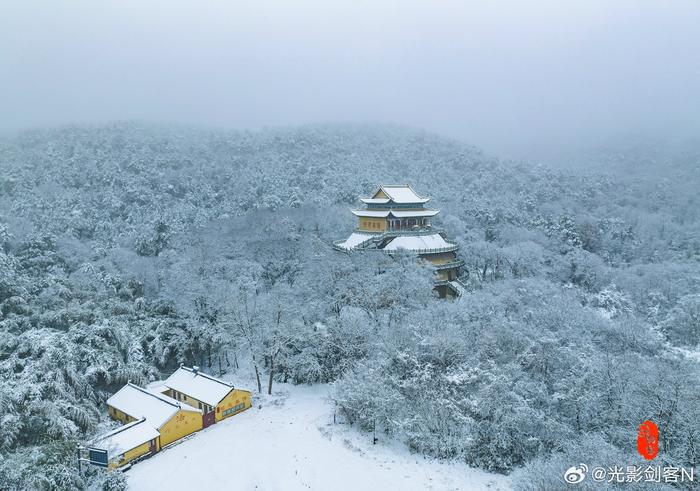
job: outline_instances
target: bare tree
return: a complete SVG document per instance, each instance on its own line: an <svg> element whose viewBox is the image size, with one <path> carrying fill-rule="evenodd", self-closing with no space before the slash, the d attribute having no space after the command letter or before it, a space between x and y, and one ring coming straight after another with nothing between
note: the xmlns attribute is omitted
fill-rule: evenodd
<svg viewBox="0 0 700 491"><path fill-rule="evenodd" d="M292 341L293 337L292 333L288 332L282 332L283 327L282 320L283 309L281 303L277 303L275 311L275 319L274 326L266 340L268 348L269 369L268 388L268 394L272 394L272 389L274 377L275 363L276 358L283 350Z"/></svg>
<svg viewBox="0 0 700 491"><path fill-rule="evenodd" d="M231 303L230 313L232 320L232 325L249 346L257 384L258 392L262 394L262 387L259 367L256 355L256 345L255 341L260 335L260 315L258 310L257 297L254 298L251 304L246 293L240 289L239 295L235 296Z"/></svg>

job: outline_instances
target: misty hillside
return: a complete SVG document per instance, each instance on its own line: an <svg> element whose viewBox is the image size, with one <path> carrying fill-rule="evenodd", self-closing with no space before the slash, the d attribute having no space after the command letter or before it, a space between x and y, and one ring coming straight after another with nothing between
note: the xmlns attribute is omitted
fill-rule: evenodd
<svg viewBox="0 0 700 491"><path fill-rule="evenodd" d="M555 489L560 476L542 471L579 462L581 449L591 449L601 465L633 465L637 426L652 415L660 426L663 462L694 467L699 462L700 402L697 388L700 377L700 163L695 152L676 152L665 167L636 165L631 155L606 154L594 169L555 170L537 164L499 162L469 145L399 126L326 125L239 132L185 127L123 123L104 126L29 131L0 141L0 481L10 489L74 489L89 485L118 490L124 483L118 474L77 476L74 446L109 426L104 401L128 379L138 384L161 378L180 363L196 364L213 373L238 372L253 376L256 365L264 382L335 383L336 406L355 426L404 443L414 452L513 475L518 489ZM469 293L451 303L431 295L429 270L411 258L337 253L330 242L345 238L356 225L348 209L380 183L409 183L441 210L438 224L461 248ZM245 307L255 329L244 330L237 314Z"/></svg>

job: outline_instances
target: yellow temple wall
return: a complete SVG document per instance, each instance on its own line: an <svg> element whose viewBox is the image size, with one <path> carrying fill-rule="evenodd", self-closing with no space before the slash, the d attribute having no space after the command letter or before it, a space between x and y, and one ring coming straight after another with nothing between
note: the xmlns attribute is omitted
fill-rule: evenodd
<svg viewBox="0 0 700 491"><path fill-rule="evenodd" d="M456 258L455 252L445 252L447 253L427 254L423 255L422 258L427 260L433 264L440 264L450 262L455 260Z"/></svg>
<svg viewBox="0 0 700 491"><path fill-rule="evenodd" d="M387 227L387 222L385 218L375 218L359 217L358 229L365 231L370 231L374 232L385 231Z"/></svg>

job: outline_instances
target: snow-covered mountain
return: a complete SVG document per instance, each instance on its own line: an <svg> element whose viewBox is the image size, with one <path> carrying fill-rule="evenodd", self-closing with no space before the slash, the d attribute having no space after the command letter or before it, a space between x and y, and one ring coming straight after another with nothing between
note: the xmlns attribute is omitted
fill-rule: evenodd
<svg viewBox="0 0 700 491"><path fill-rule="evenodd" d="M443 468L450 487L463 476L487 476L465 466L508 475L516 490L559 489L565 468L582 463L582 452L596 455L601 465L633 465L638 423L653 418L659 426L663 461L681 467L697 462L700 407L697 393L700 289L700 167L694 153L678 152L662 176L644 166L634 174L627 158L621 171L583 172L496 161L469 146L420 131L393 126L331 125L239 132L122 123L96 127L72 127L27 132L0 142L0 489L124 488L123 475L92 470L80 477L77 471L75 447L112 426L104 402L129 380L142 387L171 373L181 363L200 366L206 373L245 376L253 393L278 392L280 384L334 384L333 403L353 429L341 438L362 439L375 430L383 445L394 442L413 453L363 448L363 456L327 436L318 392L292 389L282 408L266 406L254 417L253 410L134 467L130 483L145 485L146 471L164 472L190 448L194 459L208 440L261 433L258 450L270 442L286 478L297 469L305 482L326 483L310 464L292 465L264 427L265 416L281 430L287 408L293 433L298 427L320 459L347 456L349 474L362 464L375 479L425 479L406 467L423 456L459 464L420 463L425 476ZM442 301L432 296L431 270L411 257L334 251L332 244L355 226L348 208L381 183L408 183L431 196L442 217L437 223L458 246L464 264L466 292L458 301ZM265 455L255 455L246 482L253 483Z"/></svg>

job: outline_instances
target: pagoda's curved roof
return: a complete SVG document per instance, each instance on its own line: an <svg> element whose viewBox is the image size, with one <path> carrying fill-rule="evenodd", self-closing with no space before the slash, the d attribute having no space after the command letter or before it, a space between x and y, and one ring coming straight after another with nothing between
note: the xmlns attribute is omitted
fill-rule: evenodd
<svg viewBox="0 0 700 491"><path fill-rule="evenodd" d="M413 251L417 251L440 250L450 248L455 246L455 244L448 242L439 234L433 234L431 235L401 236L396 237L382 249L386 251L396 251L400 250Z"/></svg>
<svg viewBox="0 0 700 491"><path fill-rule="evenodd" d="M391 201L397 204L408 204L415 203L420 204L428 202L431 198L425 198L420 196L407 184L402 184L400 185L381 185L371 198L361 198L361 201L367 204L386 204ZM389 198L377 197L377 196L382 193Z"/></svg>
<svg viewBox="0 0 700 491"><path fill-rule="evenodd" d="M360 198L361 201L366 204L388 204L391 200L388 198Z"/></svg>
<svg viewBox="0 0 700 491"><path fill-rule="evenodd" d="M377 236L373 234L366 234L354 232L346 240L341 242L337 242L335 245L339 248L346 250L351 250Z"/></svg>
<svg viewBox="0 0 700 491"><path fill-rule="evenodd" d="M387 210L367 210L362 209L358 210L350 210L354 215L359 217L382 218L390 217L390 215L396 218L421 217L431 217L438 214L439 210L426 209L410 210L395 210L391 209Z"/></svg>
<svg viewBox="0 0 700 491"><path fill-rule="evenodd" d="M390 214L397 218L414 217L431 217L437 215L439 212L439 210L428 209L412 210L395 210L391 209Z"/></svg>

